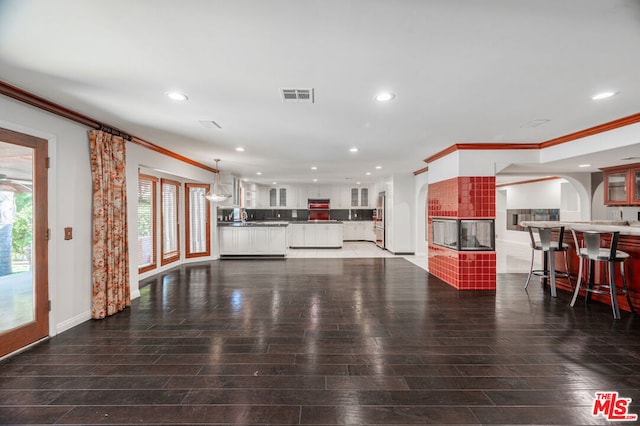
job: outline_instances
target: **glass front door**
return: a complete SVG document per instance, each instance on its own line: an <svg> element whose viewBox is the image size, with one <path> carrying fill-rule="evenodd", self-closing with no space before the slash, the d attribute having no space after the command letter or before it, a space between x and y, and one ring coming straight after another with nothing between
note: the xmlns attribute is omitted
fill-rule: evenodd
<svg viewBox="0 0 640 426"><path fill-rule="evenodd" d="M46 215L47 201L47 186L46 171L47 141L6 130L0 128L0 356L17 350L48 335L47 252Z"/></svg>

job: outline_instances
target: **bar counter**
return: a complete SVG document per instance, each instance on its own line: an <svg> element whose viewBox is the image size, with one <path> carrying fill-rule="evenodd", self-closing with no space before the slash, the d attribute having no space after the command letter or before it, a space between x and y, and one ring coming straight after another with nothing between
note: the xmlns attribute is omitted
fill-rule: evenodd
<svg viewBox="0 0 640 426"><path fill-rule="evenodd" d="M547 227L565 226L565 231L563 240L569 247L567 259L572 281L576 284L579 267L579 262L572 235L571 229L582 230L590 230L602 232L619 232L618 249L629 254L630 258L625 261L625 266L627 285L632 302L637 312L640 308L640 222L608 221L576 222L554 221L523 221L520 225L524 227L530 226ZM606 282L607 271L603 262L597 262L595 272L595 282L600 283ZM566 278L556 277L556 288L569 292L573 291ZM563 253L555 252L555 260L556 270L565 272ZM596 300L610 305L610 299L609 295L592 294L592 300ZM620 309L630 311L628 304L625 297L618 297ZM576 303L576 308L580 303L584 303L584 292L581 292L581 296ZM616 270L616 282L620 285L620 273ZM608 239L600 244L610 244ZM584 282L588 277L583 277Z"/></svg>

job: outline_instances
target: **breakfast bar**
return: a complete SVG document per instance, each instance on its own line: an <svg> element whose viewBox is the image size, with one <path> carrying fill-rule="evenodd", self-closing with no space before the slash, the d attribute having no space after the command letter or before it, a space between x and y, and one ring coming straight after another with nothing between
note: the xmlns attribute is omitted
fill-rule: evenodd
<svg viewBox="0 0 640 426"><path fill-rule="evenodd" d="M625 263L627 285L632 302L635 307L640 306L640 223L632 222L614 221L571 222L557 221L523 221L520 225L524 227L532 226L539 227L565 227L563 242L569 245L567 256L568 271L566 271L564 261L561 257L562 253L556 252L555 269L562 272L569 272L575 285L579 269L579 261L572 235L571 229L586 231L611 232L619 231L618 249L629 254L630 258ZM596 283L606 282L606 268L596 264L594 279ZM559 277L555 279L557 288L569 292L574 291L566 278ZM610 299L608 295L593 294L593 300L610 304ZM619 297L620 309L631 311L624 297ZM616 273L616 278L619 284L620 276ZM610 241L603 241L607 245Z"/></svg>

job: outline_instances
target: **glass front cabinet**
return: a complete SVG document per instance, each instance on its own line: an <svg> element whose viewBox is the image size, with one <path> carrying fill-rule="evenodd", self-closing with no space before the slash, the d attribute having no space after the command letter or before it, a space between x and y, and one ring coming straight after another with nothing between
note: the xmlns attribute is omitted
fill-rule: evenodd
<svg viewBox="0 0 640 426"><path fill-rule="evenodd" d="M495 251L494 219L434 219L432 221L432 232L433 244L459 251Z"/></svg>
<svg viewBox="0 0 640 426"><path fill-rule="evenodd" d="M608 205L640 205L640 163L635 164L608 168L603 168L604 176L604 184L605 188L604 195L605 199L603 204Z"/></svg>

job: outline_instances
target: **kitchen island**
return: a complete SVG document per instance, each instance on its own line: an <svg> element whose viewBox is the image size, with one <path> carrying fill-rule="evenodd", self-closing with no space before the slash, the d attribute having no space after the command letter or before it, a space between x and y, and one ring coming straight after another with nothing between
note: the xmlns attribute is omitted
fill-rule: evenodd
<svg viewBox="0 0 640 426"><path fill-rule="evenodd" d="M268 256L273 257L285 257L287 249L287 232L288 222L240 222L224 223L218 223L218 232L220 256L223 258L226 257Z"/></svg>
<svg viewBox="0 0 640 426"><path fill-rule="evenodd" d="M341 248L343 245L343 222L334 220L319 220L315 221L304 221L290 222L288 230L289 236L289 247L294 248Z"/></svg>
<svg viewBox="0 0 640 426"><path fill-rule="evenodd" d="M520 225L524 227L530 226L547 227L556 227L561 226L565 227L563 242L569 245L567 256L569 271L575 284L579 269L579 262L572 236L571 229L582 230L591 230L601 232L619 232L618 249L629 254L630 258L625 261L626 277L629 294L636 309L640 308L640 223L608 221L574 222L556 221L523 221ZM601 263L597 262L595 273L595 282L601 283L606 282L606 270ZM556 279L556 287L572 293L572 289L566 278L560 277ZM561 252L556 252L555 266L558 271L565 272L564 262ZM610 305L610 299L608 295L593 294L591 298ZM619 300L620 308L630 312L626 298L622 297ZM616 272L616 280L620 285L620 275ZM582 303L582 298L576 303ZM609 244L608 240L602 244ZM586 282L586 276L582 279Z"/></svg>

